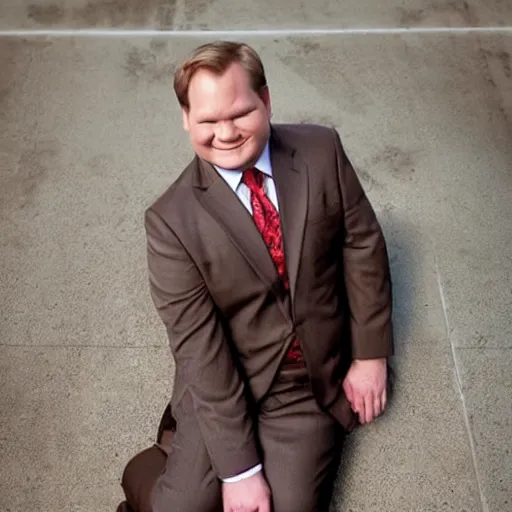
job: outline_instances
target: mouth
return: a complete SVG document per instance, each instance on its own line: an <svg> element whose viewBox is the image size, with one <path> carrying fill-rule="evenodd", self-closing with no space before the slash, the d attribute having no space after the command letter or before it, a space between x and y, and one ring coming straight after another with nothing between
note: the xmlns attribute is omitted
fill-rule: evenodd
<svg viewBox="0 0 512 512"><path fill-rule="evenodd" d="M224 151L226 152L234 150L239 148L246 143L248 139L244 139L239 143L233 146L222 148L224 147L220 147L214 146L212 144L213 149L217 150L218 151Z"/></svg>

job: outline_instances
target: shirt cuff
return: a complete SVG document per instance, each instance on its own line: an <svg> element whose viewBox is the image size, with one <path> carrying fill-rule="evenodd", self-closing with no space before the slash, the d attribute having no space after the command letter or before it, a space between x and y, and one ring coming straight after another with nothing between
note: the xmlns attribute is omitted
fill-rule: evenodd
<svg viewBox="0 0 512 512"><path fill-rule="evenodd" d="M234 483L248 478L256 474L261 471L262 471L262 464L259 464L244 472L239 474L232 477L226 478L221 479L223 483Z"/></svg>

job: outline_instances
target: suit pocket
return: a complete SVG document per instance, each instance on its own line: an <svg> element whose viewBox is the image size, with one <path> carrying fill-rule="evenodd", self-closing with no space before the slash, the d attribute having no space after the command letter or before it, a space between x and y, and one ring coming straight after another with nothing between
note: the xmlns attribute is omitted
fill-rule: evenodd
<svg viewBox="0 0 512 512"><path fill-rule="evenodd" d="M329 409L330 414L339 422L347 433L352 431L359 425L358 418L356 414L352 409L350 404L346 396L342 390L339 396Z"/></svg>

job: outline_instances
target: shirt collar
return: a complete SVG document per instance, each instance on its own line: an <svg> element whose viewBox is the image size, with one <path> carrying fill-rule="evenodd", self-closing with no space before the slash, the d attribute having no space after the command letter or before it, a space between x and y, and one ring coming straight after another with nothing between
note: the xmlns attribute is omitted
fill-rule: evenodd
<svg viewBox="0 0 512 512"><path fill-rule="evenodd" d="M224 169L214 165L215 168L231 188L235 191L242 180L243 170L232 170ZM254 165L258 170L271 177L273 176L273 174L270 157L269 142L268 140L260 156Z"/></svg>

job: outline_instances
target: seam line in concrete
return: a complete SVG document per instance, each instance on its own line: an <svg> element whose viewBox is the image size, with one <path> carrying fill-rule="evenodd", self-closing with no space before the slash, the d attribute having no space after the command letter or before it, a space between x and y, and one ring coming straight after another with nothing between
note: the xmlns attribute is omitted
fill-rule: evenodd
<svg viewBox="0 0 512 512"><path fill-rule="evenodd" d="M488 346L482 345L484 346L456 346L455 349L459 351L481 350L484 351L495 351L512 350L512 347L504 347Z"/></svg>
<svg viewBox="0 0 512 512"><path fill-rule="evenodd" d="M2 348L16 348L39 349L51 348L66 349L78 349L82 348L87 349L91 348L110 349L138 349L167 348L169 345L149 345L137 346L115 345L96 345L86 344L82 345L72 344L68 345L64 344L43 344L39 345L19 344L6 344L2 343L0 346Z"/></svg>
<svg viewBox="0 0 512 512"><path fill-rule="evenodd" d="M462 387L462 382L455 352L456 348L453 343L450 333L450 329L446 302L438 264L437 254L434 243L432 243L434 262L437 281L439 294L440 296L447 338L450 344L457 385L462 405L463 414L468 436L470 447L474 471L479 493L482 512L489 512L483 491L481 478L478 467L475 444L466 403Z"/></svg>
<svg viewBox="0 0 512 512"><path fill-rule="evenodd" d="M0 343L0 347L19 348L37 348L35 349L43 348L110 348L133 349L156 348L167 348L167 345L128 345L108 345L74 344L20 344ZM479 347L464 346L460 347L457 346L453 348L459 351L469 351L473 350L492 351L501 351L512 350L512 347L489 347L485 346ZM399 342L395 345L402 346L406 346L409 344L405 342ZM435 343L433 340L428 343Z"/></svg>
<svg viewBox="0 0 512 512"><path fill-rule="evenodd" d="M118 29L114 28L96 29L24 29L0 30L0 37L27 37L48 36L57 37L61 36L104 37L134 37L138 36L145 37L156 37L160 36L171 37L202 37L275 36L295 36L350 35L379 35L459 33L463 34L512 33L512 26L490 26L488 27L414 27L392 28L344 28L324 29L320 28L314 29L273 29L239 30L169 30L147 29Z"/></svg>

